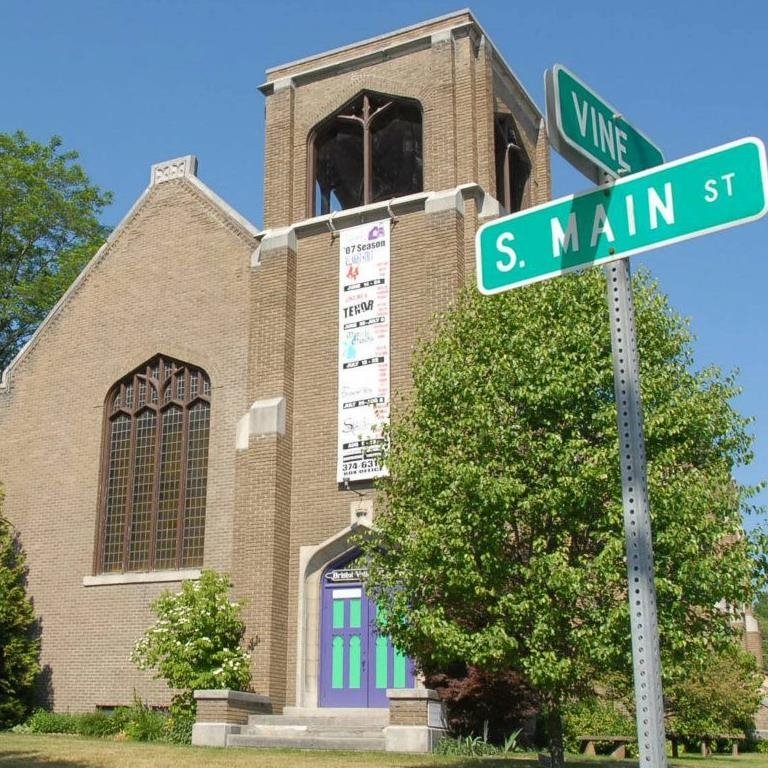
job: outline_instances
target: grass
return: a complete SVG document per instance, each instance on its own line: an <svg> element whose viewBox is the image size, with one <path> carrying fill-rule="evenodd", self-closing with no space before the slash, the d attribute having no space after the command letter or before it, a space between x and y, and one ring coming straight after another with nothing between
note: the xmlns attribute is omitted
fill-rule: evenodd
<svg viewBox="0 0 768 768"><path fill-rule="evenodd" d="M62 735L16 734L5 732L0 734L0 768L247 768L369 768L477 768L482 765L492 768L536 768L536 756L529 754L506 758L473 759L428 755L409 755L382 753L301 752L293 750L264 750L197 748L162 744L140 743ZM693 755L670 761L670 768L768 768L768 755L748 753L733 758L728 755L717 755L705 759ZM580 768L631 768L638 763L632 760L595 759L569 755L566 761Z"/></svg>

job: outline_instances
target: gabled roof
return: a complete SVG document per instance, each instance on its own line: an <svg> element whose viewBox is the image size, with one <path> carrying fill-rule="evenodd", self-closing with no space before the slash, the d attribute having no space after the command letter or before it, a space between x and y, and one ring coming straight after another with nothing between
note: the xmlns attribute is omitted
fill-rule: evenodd
<svg viewBox="0 0 768 768"><path fill-rule="evenodd" d="M12 372L33 348L48 326L71 298L75 295L88 276L107 255L114 244L147 203L155 187L168 181L182 180L191 186L199 196L209 204L234 233L256 252L262 232L203 183L197 176L197 158L193 155L188 155L152 165L149 185L74 281L41 323L27 342L9 364L0 377L0 393L9 388Z"/></svg>

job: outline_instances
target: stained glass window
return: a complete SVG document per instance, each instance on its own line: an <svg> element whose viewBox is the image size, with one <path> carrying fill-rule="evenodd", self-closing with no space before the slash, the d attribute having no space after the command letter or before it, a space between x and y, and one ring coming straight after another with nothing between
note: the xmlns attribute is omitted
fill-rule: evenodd
<svg viewBox="0 0 768 768"><path fill-rule="evenodd" d="M170 358L157 356L115 384L107 395L99 542L98 571L103 572L141 571L197 567L203 562L211 388L209 377L203 370Z"/></svg>

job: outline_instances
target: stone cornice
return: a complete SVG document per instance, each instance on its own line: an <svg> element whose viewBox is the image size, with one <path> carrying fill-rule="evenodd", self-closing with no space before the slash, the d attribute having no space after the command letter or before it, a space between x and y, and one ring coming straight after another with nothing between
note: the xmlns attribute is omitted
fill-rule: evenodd
<svg viewBox="0 0 768 768"><path fill-rule="evenodd" d="M494 64L504 75L510 78L535 117L542 117L542 112L486 32L468 8L453 13L431 19L419 24L397 30L390 33L267 69L267 81L258 87L266 97L287 87L292 87L363 67L420 50L425 50L433 45L469 34L480 45L489 45ZM414 34L419 30L423 30L423 34ZM375 43L381 44L371 50Z"/></svg>

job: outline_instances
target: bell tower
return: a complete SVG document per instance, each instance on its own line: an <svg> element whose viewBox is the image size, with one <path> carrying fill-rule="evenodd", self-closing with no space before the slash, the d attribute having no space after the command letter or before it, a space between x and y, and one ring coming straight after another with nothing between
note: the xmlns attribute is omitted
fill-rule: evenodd
<svg viewBox="0 0 768 768"><path fill-rule="evenodd" d="M264 227L283 227L315 215L325 209L316 201L316 185L321 190L338 183L346 204L339 207L350 208L423 190L437 191L474 183L510 209L544 201L549 197L548 152L540 112L469 11L463 11L402 30L267 70L268 81L260 87L266 98Z"/></svg>
<svg viewBox="0 0 768 768"><path fill-rule="evenodd" d="M354 532L373 524L376 430L389 416L389 400L410 390L410 360L417 340L430 332L432 316L447 307L461 285L474 275L474 233L483 220L549 199L550 189L547 141L541 114L470 12L464 11L270 69L261 90L266 100L264 231L250 274L249 412L238 433L232 575L238 595L246 600L246 620L260 638L253 669L253 688L269 697L273 707L312 709L338 698L323 691L322 669L332 669L335 656L323 645L330 636L327 575L339 571L333 564L353 558ZM370 280L362 275L386 250L386 263ZM352 653L343 634L334 637L334 654ZM357 621L355 596L343 622ZM357 644L353 656L365 666L365 646Z"/></svg>

